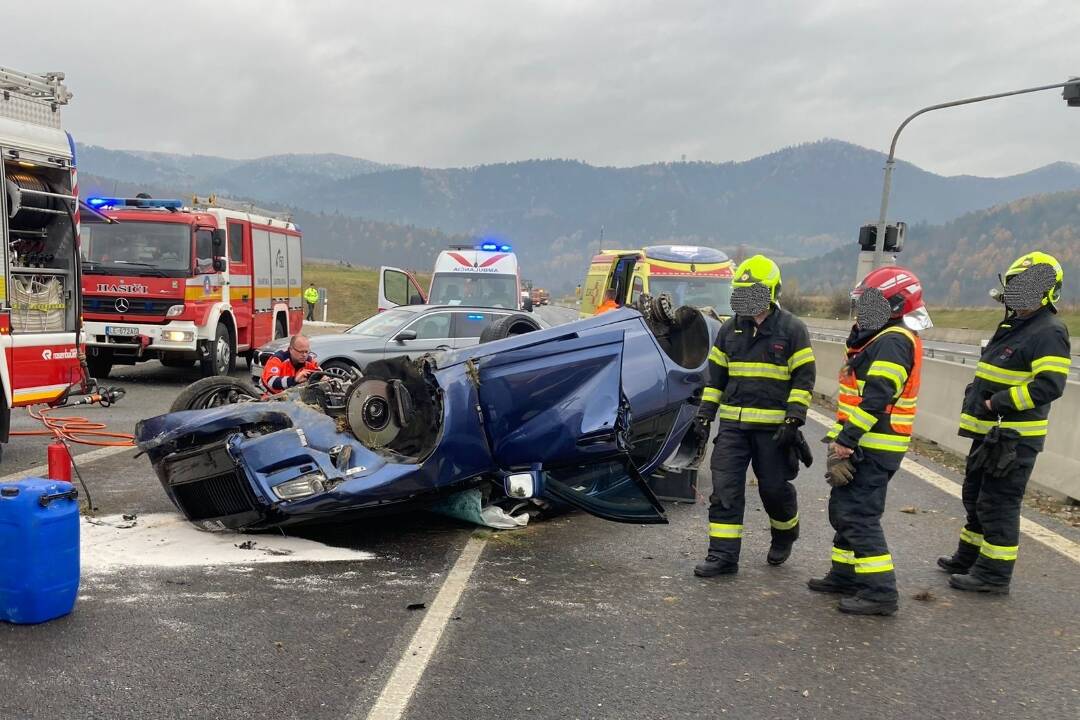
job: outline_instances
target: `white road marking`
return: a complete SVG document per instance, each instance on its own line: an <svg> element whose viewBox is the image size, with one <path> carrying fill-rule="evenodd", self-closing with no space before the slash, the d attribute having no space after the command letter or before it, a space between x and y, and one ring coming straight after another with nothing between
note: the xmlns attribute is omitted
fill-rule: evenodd
<svg viewBox="0 0 1080 720"><path fill-rule="evenodd" d="M420 680L465 589L486 543L485 539L473 535L467 542L461 554L454 564L427 613L409 643L374 704L366 716L367 720L400 720L413 696ZM355 711L349 717L360 718L359 714Z"/></svg>
<svg viewBox="0 0 1080 720"><path fill-rule="evenodd" d="M1080 563L1080 544L1070 540L1037 523L1022 517L1020 525L1021 532L1076 563ZM962 485L906 457L902 462L902 469L958 499L962 499ZM834 424L834 420L812 409L808 413L808 418L828 428Z"/></svg>
<svg viewBox="0 0 1080 720"><path fill-rule="evenodd" d="M81 466L126 451L137 451L134 446L109 446L79 454L74 456L75 463ZM13 481L30 477L47 477L48 465L43 464L21 471L0 477L0 483ZM72 479L77 480L73 472Z"/></svg>
<svg viewBox="0 0 1080 720"><path fill-rule="evenodd" d="M178 513L140 514L130 528L120 515L82 519L80 530L81 561L84 573L91 574L116 571L132 567L169 567L245 565L291 562L321 562L367 560L375 557L371 553L335 547L300 538L269 534L246 534L234 532L206 532L197 529Z"/></svg>

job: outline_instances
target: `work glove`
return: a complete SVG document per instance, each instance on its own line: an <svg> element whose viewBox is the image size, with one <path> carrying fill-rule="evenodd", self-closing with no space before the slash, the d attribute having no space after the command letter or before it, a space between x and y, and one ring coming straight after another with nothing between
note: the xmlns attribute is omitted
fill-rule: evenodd
<svg viewBox="0 0 1080 720"><path fill-rule="evenodd" d="M973 469L980 470L990 477L999 479L1007 476L1015 466L1017 458L1017 446L1021 437L1016 430L995 426L990 429L983 441L971 456Z"/></svg>
<svg viewBox="0 0 1080 720"><path fill-rule="evenodd" d="M798 460L802 462L805 467L809 468L813 462L813 456L809 446L800 429L796 433L796 441L793 447L797 455Z"/></svg>
<svg viewBox="0 0 1080 720"><path fill-rule="evenodd" d="M801 423L797 418L789 417L784 420L772 436L772 440L781 450L785 450L796 444L799 433L799 427Z"/></svg>
<svg viewBox="0 0 1080 720"><path fill-rule="evenodd" d="M830 451L827 458L827 466L825 478L831 487L841 487L850 483L854 477L855 473L855 465L859 458L854 454L845 458L840 458L835 452Z"/></svg>

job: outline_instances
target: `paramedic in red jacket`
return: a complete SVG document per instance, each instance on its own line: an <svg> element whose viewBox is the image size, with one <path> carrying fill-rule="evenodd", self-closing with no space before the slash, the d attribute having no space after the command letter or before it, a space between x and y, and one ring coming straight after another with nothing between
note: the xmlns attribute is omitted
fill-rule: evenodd
<svg viewBox="0 0 1080 720"><path fill-rule="evenodd" d="M306 382L311 373L320 369L310 350L310 341L305 335L297 334L291 338L288 348L274 353L266 363L261 378L263 386L272 394L276 394L294 386Z"/></svg>

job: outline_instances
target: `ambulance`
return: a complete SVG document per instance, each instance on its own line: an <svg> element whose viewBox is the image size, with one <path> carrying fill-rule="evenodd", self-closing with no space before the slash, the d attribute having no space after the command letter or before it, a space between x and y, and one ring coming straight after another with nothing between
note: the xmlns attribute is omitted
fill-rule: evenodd
<svg viewBox="0 0 1080 720"><path fill-rule="evenodd" d="M710 247L679 245L656 245L637 250L605 250L592 258L581 293L580 314L582 318L592 316L603 302L607 291L613 291L615 301L620 304L633 304L643 292L655 296L665 292L670 294L676 306L685 305L712 310L720 317L731 316L730 297L734 263L724 252Z"/></svg>
<svg viewBox="0 0 1080 720"><path fill-rule="evenodd" d="M492 242L484 242L474 245L454 245L440 253L437 258L429 290L425 298L411 273L397 268L380 267L379 311L400 305L411 304L459 305L475 307L490 307L524 310L518 261L510 245Z"/></svg>

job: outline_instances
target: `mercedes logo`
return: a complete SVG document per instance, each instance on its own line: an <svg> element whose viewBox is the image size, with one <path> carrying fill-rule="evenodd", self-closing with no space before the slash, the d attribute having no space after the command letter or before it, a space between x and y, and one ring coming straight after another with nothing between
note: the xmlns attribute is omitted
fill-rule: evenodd
<svg viewBox="0 0 1080 720"><path fill-rule="evenodd" d="M129 310L130 304L127 298L121 297L115 300L114 306L117 312L121 313L125 313Z"/></svg>

